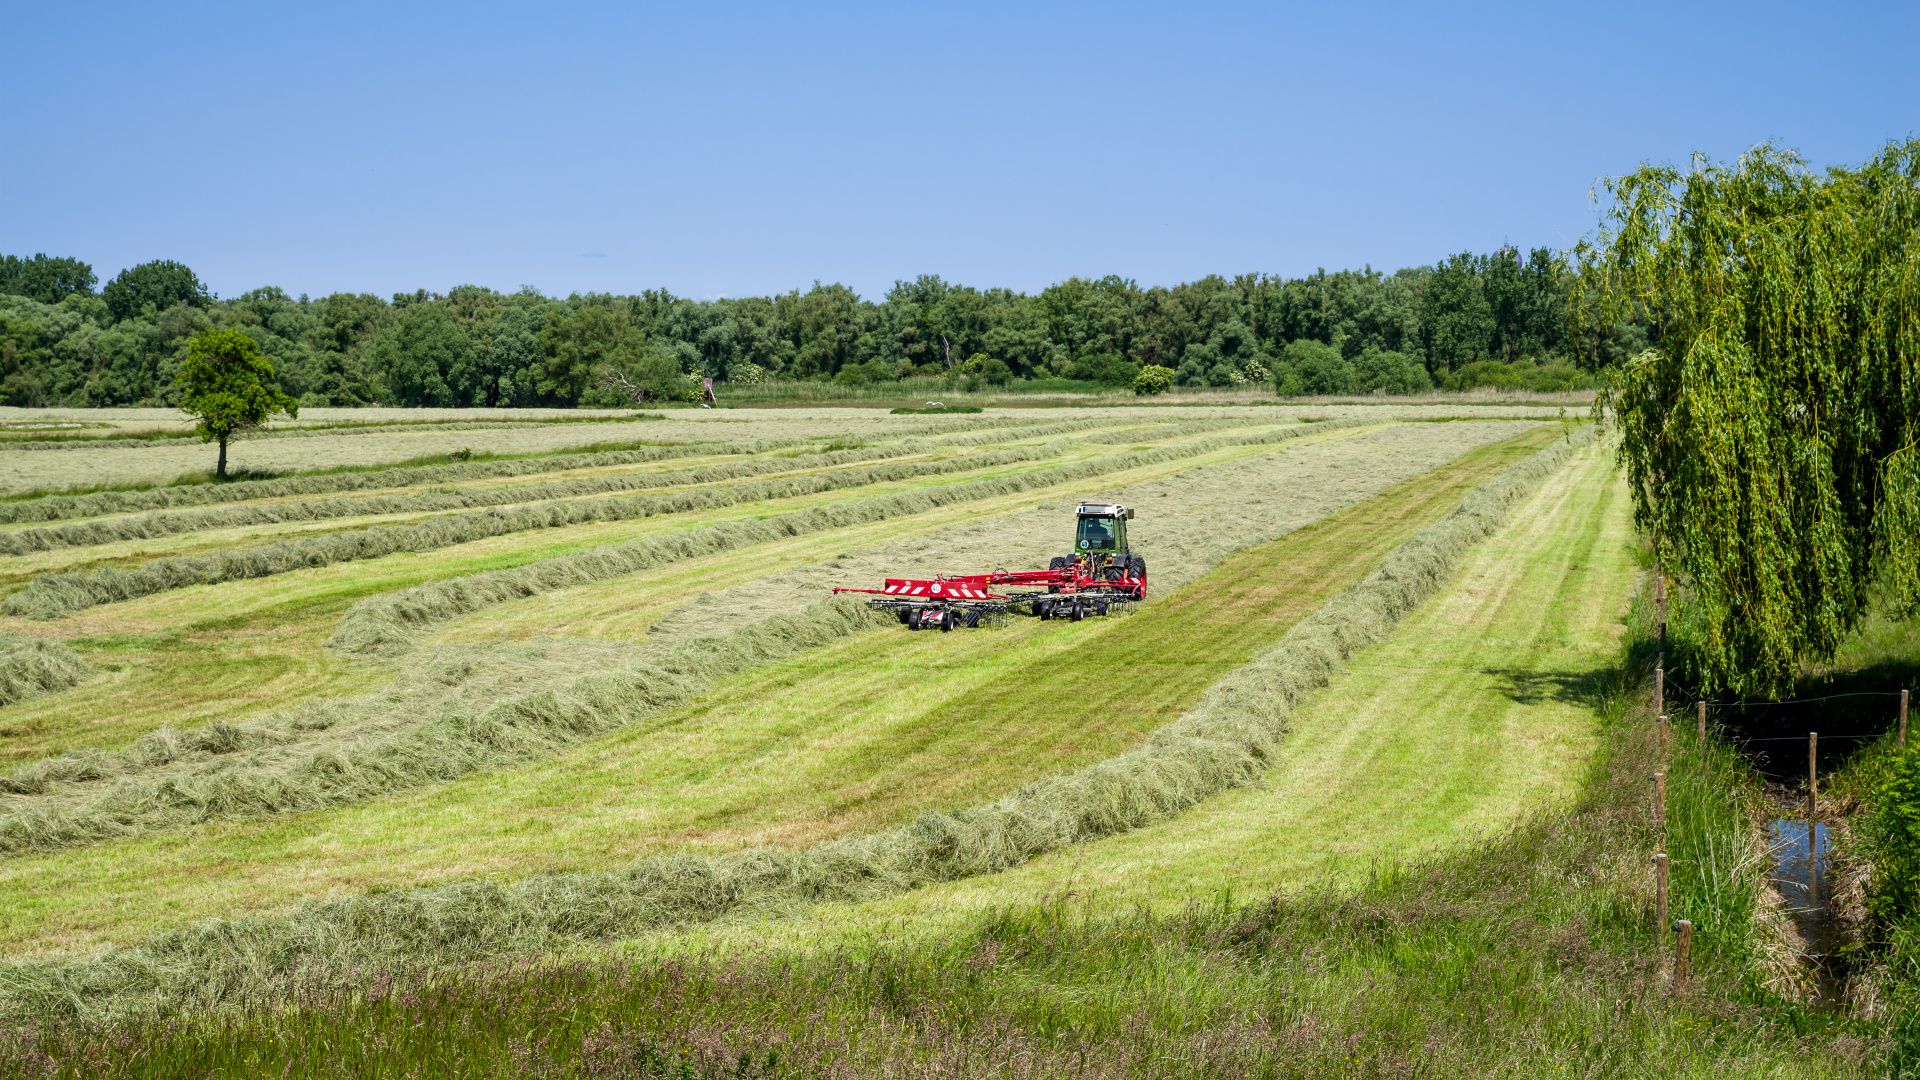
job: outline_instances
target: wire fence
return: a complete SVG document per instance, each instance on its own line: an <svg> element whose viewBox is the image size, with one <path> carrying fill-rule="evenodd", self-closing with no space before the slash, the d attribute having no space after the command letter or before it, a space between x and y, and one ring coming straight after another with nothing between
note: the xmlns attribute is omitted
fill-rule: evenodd
<svg viewBox="0 0 1920 1080"><path fill-rule="evenodd" d="M1903 690L1883 691L1858 691L1812 697L1765 701L1716 702L1707 699L1697 691L1673 678L1662 663L1659 667L1663 693L1686 705L1696 708L1704 703L1710 714L1717 712L1727 714L1759 709L1809 705L1838 700L1862 698L1881 698L1900 699L1908 692ZM1729 733L1729 741L1745 744L1776 742L1806 742L1808 735L1768 736L1747 736ZM1881 739L1893 733L1891 728L1855 733L1818 732L1819 737L1825 739L1860 740Z"/></svg>

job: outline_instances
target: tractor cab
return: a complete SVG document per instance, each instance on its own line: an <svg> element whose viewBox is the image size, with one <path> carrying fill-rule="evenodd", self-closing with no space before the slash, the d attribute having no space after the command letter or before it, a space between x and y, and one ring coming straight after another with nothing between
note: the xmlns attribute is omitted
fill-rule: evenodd
<svg viewBox="0 0 1920 1080"><path fill-rule="evenodd" d="M1078 506L1075 545L1075 555L1091 558L1098 555L1116 556L1129 554L1126 526L1133 513L1131 509L1113 504L1086 503Z"/></svg>

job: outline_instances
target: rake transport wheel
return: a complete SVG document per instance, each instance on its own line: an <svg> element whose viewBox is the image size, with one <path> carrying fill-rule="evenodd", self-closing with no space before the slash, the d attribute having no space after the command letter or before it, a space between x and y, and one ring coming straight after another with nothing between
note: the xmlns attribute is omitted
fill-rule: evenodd
<svg viewBox="0 0 1920 1080"><path fill-rule="evenodd" d="M920 609L908 609L905 616L905 620L909 630L916 631L921 630L920 617Z"/></svg>
<svg viewBox="0 0 1920 1080"><path fill-rule="evenodd" d="M939 621L939 627L942 632L950 632L955 628L956 618L955 613L949 611L941 613Z"/></svg>

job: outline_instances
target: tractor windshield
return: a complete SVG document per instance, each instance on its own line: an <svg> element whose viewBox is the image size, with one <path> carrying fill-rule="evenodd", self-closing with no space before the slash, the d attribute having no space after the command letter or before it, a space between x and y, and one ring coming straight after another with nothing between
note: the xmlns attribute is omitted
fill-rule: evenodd
<svg viewBox="0 0 1920 1080"><path fill-rule="evenodd" d="M1081 517L1078 522L1077 551L1083 553L1112 552L1116 550L1116 530L1112 519L1098 517Z"/></svg>

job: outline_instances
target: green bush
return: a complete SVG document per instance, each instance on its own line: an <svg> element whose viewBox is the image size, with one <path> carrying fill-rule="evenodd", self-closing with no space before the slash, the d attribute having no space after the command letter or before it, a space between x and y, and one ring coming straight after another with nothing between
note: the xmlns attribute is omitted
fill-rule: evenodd
<svg viewBox="0 0 1920 1080"><path fill-rule="evenodd" d="M1433 383L1421 360L1398 352L1369 348L1352 361L1363 392L1396 395L1409 395L1431 390Z"/></svg>
<svg viewBox="0 0 1920 1080"><path fill-rule="evenodd" d="M1275 388L1280 396L1348 395L1360 392L1359 377L1353 366L1335 346L1304 338L1289 343L1275 364Z"/></svg>
<svg viewBox="0 0 1920 1080"><path fill-rule="evenodd" d="M1121 355L1113 353L1103 353L1083 357L1069 366L1065 373L1066 378L1091 381L1113 386L1131 386L1141 371L1141 366L1126 360Z"/></svg>
<svg viewBox="0 0 1920 1080"><path fill-rule="evenodd" d="M1874 870L1869 907L1875 916L1892 923L1920 913L1920 833L1920 746L1900 753L1889 761L1873 791L1872 810L1867 822L1866 834Z"/></svg>
<svg viewBox="0 0 1920 1080"><path fill-rule="evenodd" d="M1156 365L1150 365L1141 369L1133 382L1133 387L1136 394L1145 396L1163 393L1172 386L1172 374L1167 368Z"/></svg>
<svg viewBox="0 0 1920 1080"><path fill-rule="evenodd" d="M1419 393L1432 388L1432 382L1419 360L1398 352L1369 348L1350 360L1335 346L1310 339L1298 339L1288 344L1275 365L1274 382L1276 392L1282 396L1382 394L1405 395Z"/></svg>
<svg viewBox="0 0 1920 1080"><path fill-rule="evenodd" d="M839 385L854 386L891 382L896 380L896 371L891 367L878 361L869 362L845 366L834 377L832 381Z"/></svg>
<svg viewBox="0 0 1920 1080"><path fill-rule="evenodd" d="M1599 378L1574 366L1571 362L1556 357L1542 364L1531 358L1524 357L1509 363L1493 360L1476 361L1445 375L1441 386L1447 390L1465 390L1480 387L1492 387L1503 390L1545 393L1596 388L1599 384Z"/></svg>

